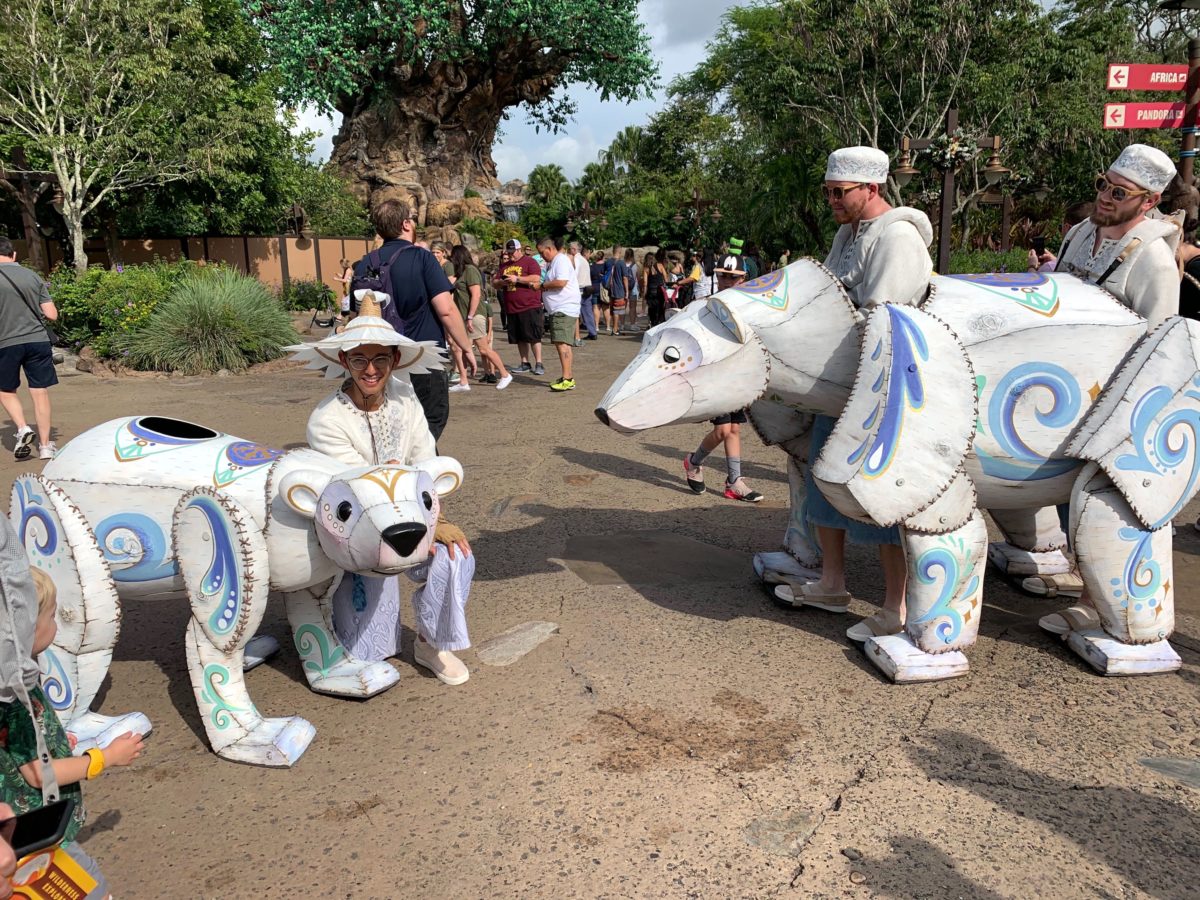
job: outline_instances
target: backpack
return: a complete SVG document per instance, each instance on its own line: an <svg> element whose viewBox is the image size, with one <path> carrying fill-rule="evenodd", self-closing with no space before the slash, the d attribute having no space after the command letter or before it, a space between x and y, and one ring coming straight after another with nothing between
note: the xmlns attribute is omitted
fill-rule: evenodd
<svg viewBox="0 0 1200 900"><path fill-rule="evenodd" d="M401 253L415 248L415 244L398 249L385 262L379 249L373 250L362 259L361 273L356 269L349 287L351 311L357 314L358 310L357 290L369 290L377 294L393 295L390 267ZM384 307L384 318L391 322L398 332L403 335L404 320L400 318L396 308L395 297L393 301Z"/></svg>

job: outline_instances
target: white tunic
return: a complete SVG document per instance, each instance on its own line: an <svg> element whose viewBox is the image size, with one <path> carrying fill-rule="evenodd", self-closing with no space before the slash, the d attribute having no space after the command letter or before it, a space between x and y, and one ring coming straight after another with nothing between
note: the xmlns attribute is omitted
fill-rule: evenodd
<svg viewBox="0 0 1200 900"><path fill-rule="evenodd" d="M1056 272L1073 274L1111 292L1124 304L1146 320L1151 328L1179 312L1180 275L1175 259L1175 248L1179 235L1179 227L1170 219L1147 218L1118 239L1102 239L1096 247L1097 226L1089 219L1074 226L1065 237L1066 253L1057 261ZM1113 269L1113 264L1123 252L1125 259Z"/></svg>
<svg viewBox="0 0 1200 900"><path fill-rule="evenodd" d="M859 221L857 230L843 224L838 231L825 264L841 281L858 308L869 307L882 302L893 302L914 305L921 302L926 296L933 267L928 248L932 241L932 227L925 213L906 207L897 207L873 219Z"/></svg>
<svg viewBox="0 0 1200 900"><path fill-rule="evenodd" d="M345 393L349 382L319 403L311 415L307 427L307 441L312 448L348 464L357 466L379 464L394 460L407 466L436 456L436 443L431 433L422 407L410 383L392 376L387 386L385 403L378 410L368 413L359 410Z"/></svg>

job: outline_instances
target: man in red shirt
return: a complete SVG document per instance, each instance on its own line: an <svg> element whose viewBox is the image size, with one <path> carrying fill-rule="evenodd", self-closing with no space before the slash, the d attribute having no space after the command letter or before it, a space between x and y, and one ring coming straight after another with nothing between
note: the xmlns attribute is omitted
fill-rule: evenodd
<svg viewBox="0 0 1200 900"><path fill-rule="evenodd" d="M541 344L544 328L544 317L541 290L542 273L536 261L525 253L520 241L513 239L508 241L505 248L512 258L502 265L493 280L493 285L504 294L503 304L507 319L508 343L518 345L521 361L519 366L513 367L511 371L544 375ZM529 364L532 349L533 365Z"/></svg>

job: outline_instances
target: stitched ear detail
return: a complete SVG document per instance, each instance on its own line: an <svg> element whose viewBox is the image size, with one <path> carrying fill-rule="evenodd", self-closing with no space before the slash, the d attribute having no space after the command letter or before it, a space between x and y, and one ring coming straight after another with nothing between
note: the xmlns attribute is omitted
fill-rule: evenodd
<svg viewBox="0 0 1200 900"><path fill-rule="evenodd" d="M308 469L300 469L287 473L280 482L280 494L289 507L299 514L310 519L314 517L318 499L331 479L330 474Z"/></svg>
<svg viewBox="0 0 1200 900"><path fill-rule="evenodd" d="M460 463L451 457L443 456L437 456L428 460L415 464L414 467L425 471L433 478L435 490L441 498L456 491L461 485L463 477L463 470Z"/></svg>

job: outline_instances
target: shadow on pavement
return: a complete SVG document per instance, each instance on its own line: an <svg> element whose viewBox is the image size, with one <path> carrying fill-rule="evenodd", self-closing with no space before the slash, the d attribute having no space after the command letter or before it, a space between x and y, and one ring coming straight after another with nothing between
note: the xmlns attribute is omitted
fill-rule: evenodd
<svg viewBox="0 0 1200 900"><path fill-rule="evenodd" d="M957 900L1003 900L1003 896L973 881L957 871L955 860L935 845L923 839L909 835L893 835L887 840L893 850L888 857L878 859L864 858L853 867L865 874L873 896L896 897L905 900L943 900L948 897Z"/></svg>
<svg viewBox="0 0 1200 900"><path fill-rule="evenodd" d="M1112 869L1136 888L1162 900L1183 900L1196 897L1196 875L1200 870L1200 816L1180 804L1152 793L1121 786L1080 784L1022 768L990 744L974 736L953 731L932 732L921 744L907 744L907 754L932 780L971 791L1005 811L1049 827L1077 845L1081 853L1096 862ZM1070 769L1070 760L1057 760L1058 767ZM1055 860L1047 858L1038 864L1053 865ZM964 768L968 762L976 764L973 772ZM941 896L958 896L948 891Z"/></svg>

